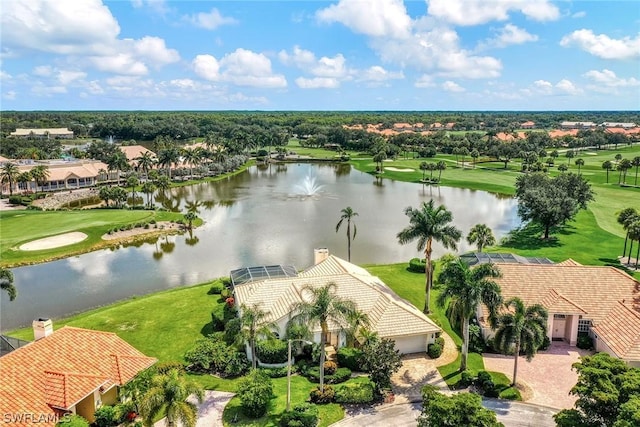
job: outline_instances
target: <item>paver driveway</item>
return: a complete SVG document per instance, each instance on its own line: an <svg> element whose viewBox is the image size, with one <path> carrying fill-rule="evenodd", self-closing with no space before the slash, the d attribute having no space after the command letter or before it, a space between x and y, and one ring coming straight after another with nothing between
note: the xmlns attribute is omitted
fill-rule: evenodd
<svg viewBox="0 0 640 427"><path fill-rule="evenodd" d="M573 347L563 343L554 342L547 351L537 353L530 363L525 358L521 357L518 364L518 381L527 384L533 391L533 397L526 402L562 409L573 407L576 397L569 395L570 389L576 384L578 377L577 372L571 369L572 364L579 361L579 356L591 354L591 352ZM513 356L508 356L483 353L485 368L489 371L497 371L506 374L508 378L512 378L514 361Z"/></svg>

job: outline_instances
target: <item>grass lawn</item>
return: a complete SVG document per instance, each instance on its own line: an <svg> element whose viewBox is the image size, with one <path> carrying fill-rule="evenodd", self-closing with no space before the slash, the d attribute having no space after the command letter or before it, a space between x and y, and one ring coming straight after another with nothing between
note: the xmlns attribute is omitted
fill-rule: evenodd
<svg viewBox="0 0 640 427"><path fill-rule="evenodd" d="M183 218L183 214L177 213L142 210L100 209L92 210L56 211L21 210L17 211L0 211L0 265L4 267L46 261L58 258L87 252L112 245L114 243L101 240L101 236L114 227L131 224L148 222L152 220L159 221L175 221ZM84 232L88 237L83 241L75 244L53 249L36 251L22 251L17 248L22 244L33 240L74 231Z"/></svg>
<svg viewBox="0 0 640 427"><path fill-rule="evenodd" d="M379 277L397 294L419 308L423 308L425 296L424 292L425 280L424 274L411 272L407 269L408 263L398 263L400 264L366 266L367 270L372 274ZM439 292L437 286L432 289L430 307L431 312L429 316L451 337L459 349L463 343L458 331L453 329L445 313L445 309L437 306L436 302ZM510 387L510 379L501 373L491 372L496 387L501 390L501 397L522 400L518 389ZM437 368L446 382L452 388L460 379L461 375L459 371L460 361L460 353L457 359L452 363ZM467 359L468 370L476 372L485 369L482 355L470 352ZM435 278L439 272L440 264L436 262Z"/></svg>

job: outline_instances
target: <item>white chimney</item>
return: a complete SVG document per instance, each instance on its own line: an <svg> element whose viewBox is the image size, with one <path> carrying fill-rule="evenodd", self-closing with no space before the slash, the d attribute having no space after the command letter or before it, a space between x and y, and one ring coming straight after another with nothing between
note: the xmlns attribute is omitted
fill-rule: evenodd
<svg viewBox="0 0 640 427"><path fill-rule="evenodd" d="M316 265L325 260L329 257L329 252L328 248L315 248L314 251L314 265Z"/></svg>
<svg viewBox="0 0 640 427"><path fill-rule="evenodd" d="M34 333L34 337L36 341L42 338L47 337L53 333L53 329L52 320L45 318L38 318L32 322L32 325Z"/></svg>

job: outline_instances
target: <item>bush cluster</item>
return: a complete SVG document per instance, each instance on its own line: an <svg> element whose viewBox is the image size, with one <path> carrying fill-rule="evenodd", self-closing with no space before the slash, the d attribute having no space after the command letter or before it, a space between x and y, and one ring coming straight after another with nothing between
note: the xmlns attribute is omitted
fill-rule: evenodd
<svg viewBox="0 0 640 427"><path fill-rule="evenodd" d="M593 347L593 339L586 333L580 333L577 338L577 342L576 346L581 349L592 349Z"/></svg>
<svg viewBox="0 0 640 427"><path fill-rule="evenodd" d="M351 347L341 347L337 353L337 359L339 365L350 369L353 371L357 371L362 370L361 364L361 360L363 352L359 349Z"/></svg>
<svg viewBox="0 0 640 427"><path fill-rule="evenodd" d="M89 427L88 421L84 418L80 416L75 414L70 414L72 415L67 415L60 421L56 424L56 427Z"/></svg>
<svg viewBox="0 0 640 427"><path fill-rule="evenodd" d="M263 373L264 373L271 378L281 378L287 376L288 372L288 368L287 367L284 367L280 368L260 368ZM296 372L297 370L297 366L292 364L291 369L292 374Z"/></svg>
<svg viewBox="0 0 640 427"><path fill-rule="evenodd" d="M372 402L375 397L374 393L375 389L374 384L370 381L359 383L349 383L340 385L335 388L335 402L345 404L363 404Z"/></svg>
<svg viewBox="0 0 640 427"><path fill-rule="evenodd" d="M499 396L499 392L496 388L495 384L492 379L491 375L486 371L478 371L478 375L475 380L475 384L482 392L486 396L495 398Z"/></svg>
<svg viewBox="0 0 640 427"><path fill-rule="evenodd" d="M264 363L274 364L287 362L288 354L288 346L286 342L278 339L269 339L256 342L256 351L259 360Z"/></svg>
<svg viewBox="0 0 640 427"><path fill-rule="evenodd" d="M211 295L215 294L220 295L225 288L223 284L219 282L215 282L211 287L208 292L209 295Z"/></svg>
<svg viewBox="0 0 640 427"><path fill-rule="evenodd" d="M332 361L325 361L323 366L325 375L334 375L338 367L336 363Z"/></svg>
<svg viewBox="0 0 640 427"><path fill-rule="evenodd" d="M425 273L426 267L426 261L418 258L414 258L410 260L408 269L412 272L421 273Z"/></svg>
<svg viewBox="0 0 640 427"><path fill-rule="evenodd" d="M437 343L432 343L428 345L427 352L430 358L435 359L439 358L441 356L442 352L442 346Z"/></svg>
<svg viewBox="0 0 640 427"><path fill-rule="evenodd" d="M328 385L324 385L324 392L321 391L319 386L314 389L310 392L310 402L320 404L325 404L332 403L335 397L335 391L332 386Z"/></svg>
<svg viewBox="0 0 640 427"><path fill-rule="evenodd" d="M199 340L194 347L185 354L185 359L189 365L190 370L198 372L206 372L217 373L223 376L238 376L243 374L249 368L249 363L245 354L236 350L237 349L226 344L221 336L214 336L212 335L207 338Z"/></svg>
<svg viewBox="0 0 640 427"><path fill-rule="evenodd" d="M331 375L325 375L324 380L326 384L336 384L344 382L351 378L351 370L345 367L341 367L336 369L335 373ZM319 367L312 367L303 371L303 375L307 377L310 381L315 382L319 382Z"/></svg>
<svg viewBox="0 0 640 427"><path fill-rule="evenodd" d="M243 413L249 417L254 418L258 418L264 415L267 411L268 405L273 393L273 387L271 379L259 370L253 370L239 382L237 394L241 402Z"/></svg>
<svg viewBox="0 0 640 427"><path fill-rule="evenodd" d="M280 420L280 427L315 427L318 422L318 409L316 405L306 403L293 406L293 411L284 412Z"/></svg>

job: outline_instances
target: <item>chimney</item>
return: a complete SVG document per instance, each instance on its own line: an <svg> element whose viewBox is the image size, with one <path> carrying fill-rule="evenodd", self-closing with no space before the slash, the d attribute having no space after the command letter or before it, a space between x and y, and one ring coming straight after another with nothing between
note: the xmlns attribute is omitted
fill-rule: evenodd
<svg viewBox="0 0 640 427"><path fill-rule="evenodd" d="M315 248L314 251L314 265L316 265L325 260L329 257L329 252L328 248Z"/></svg>
<svg viewBox="0 0 640 427"><path fill-rule="evenodd" d="M36 341L41 339L47 337L53 333L53 328L51 319L45 318L38 318L32 322L32 325L34 333L34 337Z"/></svg>

